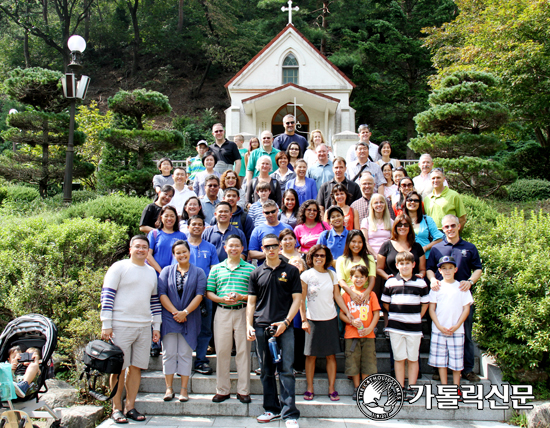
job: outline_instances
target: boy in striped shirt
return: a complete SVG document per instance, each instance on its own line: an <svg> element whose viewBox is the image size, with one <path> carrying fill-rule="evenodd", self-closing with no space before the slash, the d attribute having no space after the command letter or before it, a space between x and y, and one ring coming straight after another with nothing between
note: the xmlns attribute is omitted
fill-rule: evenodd
<svg viewBox="0 0 550 428"><path fill-rule="evenodd" d="M422 317L428 309L429 299L429 288L424 280L413 275L413 270L415 263L413 254L407 251L397 253L395 261L400 274L389 278L386 282L381 299L388 316L388 326L386 330L390 335L390 340L395 362L395 375L400 384L404 388L405 376L405 360L409 360L408 371L409 385L415 385L417 380L419 367L418 359L420 343L422 336ZM407 400L415 395L411 389L406 389L405 394Z"/></svg>
<svg viewBox="0 0 550 428"><path fill-rule="evenodd" d="M212 401L216 403L222 402L230 398L230 365L232 345L234 336L236 351L236 361L238 377L237 388L237 398L243 403L250 403L250 344L247 340L246 317L246 306L248 298L248 286L251 274L255 268L240 258L244 248L241 236L233 234L226 238L224 247L228 257L221 263L214 266L210 272L207 284L207 297L214 302L220 304L214 319L214 338L217 355L217 392Z"/></svg>

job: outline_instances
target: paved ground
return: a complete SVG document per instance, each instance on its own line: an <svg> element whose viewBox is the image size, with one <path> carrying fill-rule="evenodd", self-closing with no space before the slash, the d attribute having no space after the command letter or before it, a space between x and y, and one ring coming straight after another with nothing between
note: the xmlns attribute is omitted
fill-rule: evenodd
<svg viewBox="0 0 550 428"><path fill-rule="evenodd" d="M372 421L366 418L362 419L322 418L299 418L300 428L355 428L364 426L386 428L435 428L439 427L452 428L509 428L509 424L496 422L439 421L393 420L378 422ZM111 420L105 420L98 428L133 426L141 426L161 428L188 428L195 427L236 428L257 428L261 427L270 428L284 428L285 424L281 421L276 421L266 424L259 425L255 418L235 417L187 417L153 416L145 422L132 422L124 425L116 424Z"/></svg>

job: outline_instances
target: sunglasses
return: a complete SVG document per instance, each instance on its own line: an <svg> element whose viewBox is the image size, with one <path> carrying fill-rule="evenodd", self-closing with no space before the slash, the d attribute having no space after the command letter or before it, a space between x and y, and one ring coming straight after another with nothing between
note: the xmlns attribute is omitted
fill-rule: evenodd
<svg viewBox="0 0 550 428"><path fill-rule="evenodd" d="M326 254L314 254L313 257L316 258L326 258Z"/></svg>
<svg viewBox="0 0 550 428"><path fill-rule="evenodd" d="M264 246L264 249L268 251L270 250L274 250L279 248L279 245L278 244L274 244L272 245L268 245Z"/></svg>
<svg viewBox="0 0 550 428"><path fill-rule="evenodd" d="M207 187L212 188L216 188L220 186L217 184L210 184L205 187Z"/></svg>
<svg viewBox="0 0 550 428"><path fill-rule="evenodd" d="M284 124L288 125L295 124L295 122L287 122Z"/></svg>
<svg viewBox="0 0 550 428"><path fill-rule="evenodd" d="M408 223L399 223L397 226L397 228L408 228L410 227Z"/></svg>
<svg viewBox="0 0 550 428"><path fill-rule="evenodd" d="M318 210L316 209L309 208L304 211L308 212L318 212Z"/></svg>
<svg viewBox="0 0 550 428"><path fill-rule="evenodd" d="M403 183L399 185L402 187L409 188L411 188L413 187L413 183Z"/></svg>
<svg viewBox="0 0 550 428"><path fill-rule="evenodd" d="M444 230L448 230L457 228L458 225L456 224L449 224L451 225L446 225L441 228Z"/></svg>
<svg viewBox="0 0 550 428"><path fill-rule="evenodd" d="M420 203L420 200L418 199L407 199L407 202L418 203Z"/></svg>
<svg viewBox="0 0 550 428"><path fill-rule="evenodd" d="M271 215L276 213L277 211L278 210L273 210L271 211L265 211L263 212L265 216L266 215Z"/></svg>
<svg viewBox="0 0 550 428"><path fill-rule="evenodd" d="M216 130L212 132L216 133L222 133L225 131L223 130Z"/></svg>

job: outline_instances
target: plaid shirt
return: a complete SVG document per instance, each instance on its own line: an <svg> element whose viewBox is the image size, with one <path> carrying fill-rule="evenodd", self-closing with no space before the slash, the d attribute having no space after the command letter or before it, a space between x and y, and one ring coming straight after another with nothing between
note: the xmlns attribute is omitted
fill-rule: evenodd
<svg viewBox="0 0 550 428"><path fill-rule="evenodd" d="M370 199L366 199L363 195L361 198L352 203L351 208L353 208L357 209L359 216L359 220L360 224L363 219L368 217L368 212Z"/></svg>

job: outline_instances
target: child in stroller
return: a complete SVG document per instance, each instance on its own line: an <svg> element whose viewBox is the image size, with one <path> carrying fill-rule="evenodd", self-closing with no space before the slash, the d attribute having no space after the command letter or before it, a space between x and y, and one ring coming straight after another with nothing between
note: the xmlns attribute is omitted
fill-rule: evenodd
<svg viewBox="0 0 550 428"><path fill-rule="evenodd" d="M32 361L20 362L22 356L21 347L17 345L10 348L8 352L8 361L12 366L12 371L14 379L14 385L15 391L18 397L23 398L28 394L28 395L32 394L38 390L38 386L35 381L40 373L40 367L39 367L41 356L40 357L41 352L38 348L32 347L27 348L26 354L30 354L32 357Z"/></svg>

